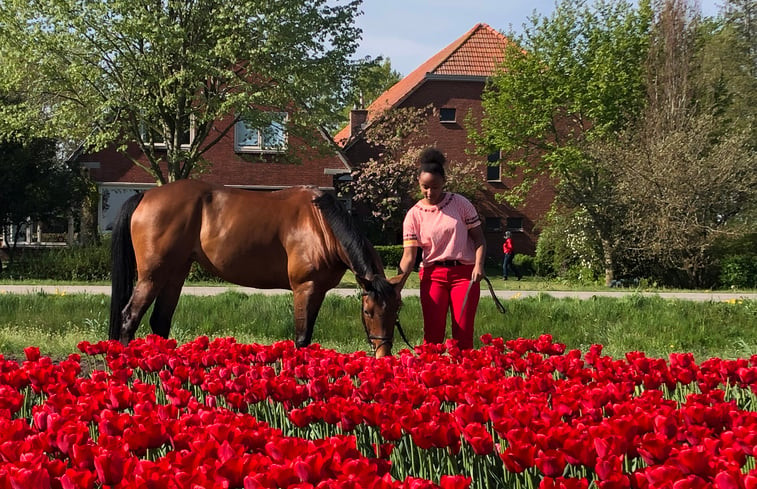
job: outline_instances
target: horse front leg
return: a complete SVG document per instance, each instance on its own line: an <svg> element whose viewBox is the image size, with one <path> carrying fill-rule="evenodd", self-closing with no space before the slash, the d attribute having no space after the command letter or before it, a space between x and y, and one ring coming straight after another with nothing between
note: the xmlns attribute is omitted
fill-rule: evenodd
<svg viewBox="0 0 757 489"><path fill-rule="evenodd" d="M296 287L293 291L295 331L295 343L298 348L307 346L311 343L314 326L318 313L325 297L325 290L321 291L311 282Z"/></svg>

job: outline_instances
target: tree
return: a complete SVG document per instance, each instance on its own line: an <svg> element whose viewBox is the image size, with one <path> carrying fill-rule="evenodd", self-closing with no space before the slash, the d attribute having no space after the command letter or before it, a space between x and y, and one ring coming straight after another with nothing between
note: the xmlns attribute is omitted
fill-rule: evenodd
<svg viewBox="0 0 757 489"><path fill-rule="evenodd" d="M738 50L744 55L747 63L747 68L752 77L757 77L757 4L752 0L725 0L722 7L724 14L727 26L734 29L738 34L736 46Z"/></svg>
<svg viewBox="0 0 757 489"><path fill-rule="evenodd" d="M11 260L19 235L20 228L29 221L43 221L59 217L67 217L79 206L86 190L86 185L75 164L61 162L57 155L57 143L50 139L35 139L27 142L10 142L0 143L0 225L3 229L5 241L9 244ZM12 236L7 234L12 225L17 232Z"/></svg>
<svg viewBox="0 0 757 489"><path fill-rule="evenodd" d="M625 1L597 1L592 7L580 0L562 0L549 18L535 15L521 37L510 33L514 42L509 45L503 62L484 91L482 103L485 112L480 131L472 134L483 155L499 149L514 174L519 171L524 180L507 197L512 205L520 203L538 176L548 175L556 179L557 204L579 211L589 217L596 245L603 259L607 284L613 281L619 233L616 228L617 218L625 211L619 206L612 177L586 150L588 142L613 135L641 113L644 97L643 62L646 56L651 13L649 1L640 1L638 9Z"/></svg>
<svg viewBox="0 0 757 489"><path fill-rule="evenodd" d="M391 60L380 58L365 60L358 65L356 69L354 78L351 82L346 106L342 109L340 126L344 127L345 123L349 121L349 117L350 111L354 108L363 109L368 106L382 94L392 86L402 79L402 75L391 67Z"/></svg>
<svg viewBox="0 0 757 489"><path fill-rule="evenodd" d="M740 116L744 115L743 98L751 96L740 92L743 81L742 70L728 60L731 55L724 52L722 57L707 56L713 42L721 46L718 36L705 36L703 44L698 15L685 0L661 0L656 8L657 14L647 66L647 104L641 118L622 133L618 141L597 150L597 156L615 176L619 191L617 195L626 205L625 225L634 232L634 240L628 242L627 250L641 263L652 263L655 269L678 272L677 285L693 286L714 285L707 282L705 272L713 260L711 251L722 239L737 238L753 231L753 225L740 218L757 204L757 162L751 128ZM714 62L717 66L709 66L702 61Z"/></svg>
<svg viewBox="0 0 757 489"><path fill-rule="evenodd" d="M291 0L226 2L217 0L72 0L33 2L6 0L0 3L0 82L18 90L27 102L21 109L0 112L0 128L8 134L42 115L43 123L36 127L39 134L65 136L97 149L111 143L122 149L134 141L150 162L147 166L131 159L163 183L191 176L207 151L241 119L260 129L279 122L284 111L288 132L318 141L312 128L334 120L345 103L344 81L351 76L350 56L354 53L361 32L353 25L360 1ZM156 151L156 145L165 145L165 151Z"/></svg>

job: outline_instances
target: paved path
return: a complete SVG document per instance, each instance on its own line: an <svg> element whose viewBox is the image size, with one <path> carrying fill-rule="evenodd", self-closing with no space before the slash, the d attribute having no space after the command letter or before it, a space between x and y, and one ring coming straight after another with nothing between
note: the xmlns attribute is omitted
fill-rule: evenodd
<svg viewBox="0 0 757 489"><path fill-rule="evenodd" d="M0 294L6 293L19 294L39 293L56 294L110 294L110 286L93 286L87 285L79 286L67 285L63 286L49 285L0 285ZM558 298L569 298L588 299L593 296L614 297L621 297L632 294L634 290L578 291L546 291L524 290L499 290L495 292L500 299L515 299L535 296L542 293ZM743 299L757 300L757 293L736 293L720 291L718 292L640 292L641 295L675 299L682 299L700 301L723 301ZM182 289L182 294L205 296L215 295L232 290L249 294L260 294L271 295L292 292L282 289L258 289L234 286L187 286ZM355 295L358 290L354 288L333 288L329 293L344 296ZM418 289L405 289L402 296L418 296ZM482 287L482 297L489 297L486 287Z"/></svg>

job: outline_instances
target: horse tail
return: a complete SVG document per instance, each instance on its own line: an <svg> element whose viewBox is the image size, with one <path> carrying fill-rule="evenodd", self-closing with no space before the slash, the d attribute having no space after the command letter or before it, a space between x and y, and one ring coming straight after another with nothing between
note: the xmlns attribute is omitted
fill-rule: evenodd
<svg viewBox="0 0 757 489"><path fill-rule="evenodd" d="M122 322L121 314L132 294L136 275L136 259L130 231L131 217L145 194L139 193L131 197L124 203L117 216L113 228L111 242L111 256L112 260L111 279L112 283L110 312L109 333L109 339L119 339Z"/></svg>

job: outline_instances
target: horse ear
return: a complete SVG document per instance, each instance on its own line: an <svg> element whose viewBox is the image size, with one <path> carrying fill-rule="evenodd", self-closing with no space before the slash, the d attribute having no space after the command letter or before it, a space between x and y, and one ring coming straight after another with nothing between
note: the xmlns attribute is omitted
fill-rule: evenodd
<svg viewBox="0 0 757 489"><path fill-rule="evenodd" d="M371 281L367 279L356 274L355 277L356 281L363 291L368 292L372 289L372 285Z"/></svg>
<svg viewBox="0 0 757 489"><path fill-rule="evenodd" d="M411 272L408 272L398 275L389 279L390 284L394 287L396 292L399 293L403 288L405 283L409 277Z"/></svg>

